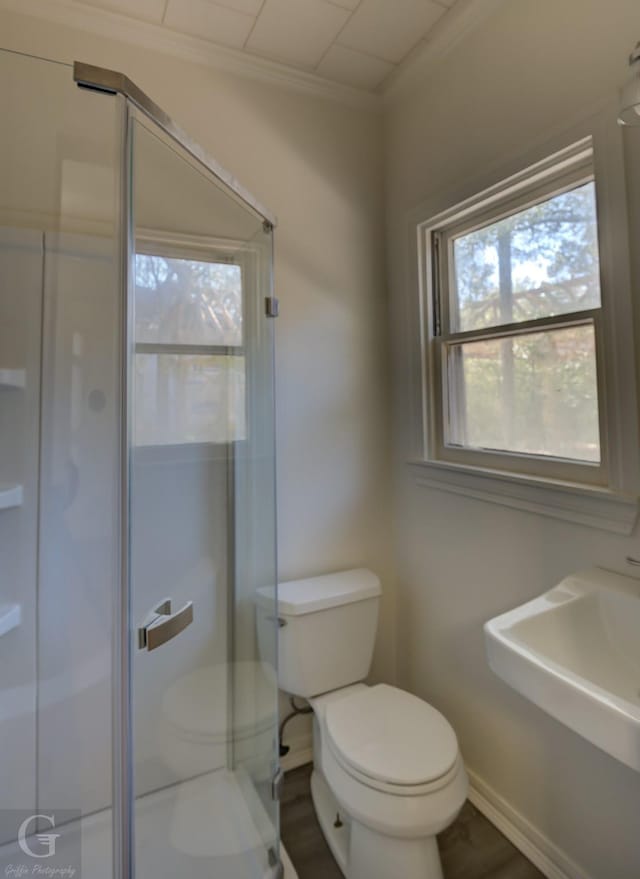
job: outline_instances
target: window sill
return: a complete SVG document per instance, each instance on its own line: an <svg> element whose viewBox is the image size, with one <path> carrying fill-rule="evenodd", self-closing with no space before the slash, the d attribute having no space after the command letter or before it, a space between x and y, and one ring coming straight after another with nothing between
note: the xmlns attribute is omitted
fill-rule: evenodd
<svg viewBox="0 0 640 879"><path fill-rule="evenodd" d="M414 460L408 462L415 475L415 481L419 485L566 521L626 536L630 535L636 523L638 507L637 498L619 495L609 490L458 465L445 462Z"/></svg>

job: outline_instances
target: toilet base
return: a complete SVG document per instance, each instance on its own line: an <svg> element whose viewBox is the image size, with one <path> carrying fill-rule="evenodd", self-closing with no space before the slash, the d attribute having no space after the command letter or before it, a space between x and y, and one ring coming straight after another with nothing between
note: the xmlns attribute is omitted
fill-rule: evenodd
<svg viewBox="0 0 640 879"><path fill-rule="evenodd" d="M350 834L350 820L343 812L328 785L321 772L314 767L311 777L311 794L316 815L326 841L343 875L347 878L347 864L349 852ZM336 819L339 814L343 826L335 827Z"/></svg>
<svg viewBox="0 0 640 879"><path fill-rule="evenodd" d="M392 837L373 831L348 816L340 807L321 772L315 768L311 777L311 793L317 817L326 840L343 875L348 879L387 879L391 876L400 876L404 879L443 879L436 836L411 839ZM334 826L339 815L341 826Z"/></svg>
<svg viewBox="0 0 640 879"><path fill-rule="evenodd" d="M443 879L443 876L436 837L428 837L417 839L406 839L384 836L354 821L351 830L351 842L347 875L348 879L386 879L393 876L403 877L403 879Z"/></svg>

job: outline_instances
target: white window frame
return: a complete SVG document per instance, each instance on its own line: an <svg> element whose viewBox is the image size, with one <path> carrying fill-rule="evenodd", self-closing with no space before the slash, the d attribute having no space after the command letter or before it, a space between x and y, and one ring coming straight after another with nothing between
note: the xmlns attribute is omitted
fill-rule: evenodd
<svg viewBox="0 0 640 879"><path fill-rule="evenodd" d="M601 307L477 330L457 331L453 326L451 282L453 278L453 243L455 238L486 226L581 185L595 181L592 151L580 149L571 159L566 157L539 180L540 175L516 188L510 187L477 206L475 210L448 217L447 222L424 231L429 237L427 243L433 267L430 304L433 309L432 369L433 379L431 394L434 406L431 424L434 435L432 442L439 460L562 480L597 485L607 485L606 397L603 377L605 366ZM448 367L448 353L463 342L516 337L531 332L586 325L593 327L595 337L599 420L600 463L590 463L506 450L490 450L456 445L446 439L453 434L451 423L455 419L451 409L454 398Z"/></svg>
<svg viewBox="0 0 640 879"><path fill-rule="evenodd" d="M416 318L418 355L412 359L413 367L420 369L421 381L413 396L415 451L410 457L420 484L628 534L636 519L639 478L637 408L626 196L622 144L618 130L606 112L578 127L581 137L572 132L533 153L536 159L482 187L467 183L458 199L440 197L414 211L410 219L416 268L417 309ZM442 282L443 265L434 259L433 239L489 223L589 179L595 180L598 221L602 308L544 320L550 327L593 322L596 339L601 453L600 465L508 452L497 452L456 447L445 444L447 390L442 348L454 338L485 338L495 333L480 331L442 338L435 306L436 284ZM522 332L529 324L514 324L513 332ZM440 304L447 306L450 296L443 295Z"/></svg>

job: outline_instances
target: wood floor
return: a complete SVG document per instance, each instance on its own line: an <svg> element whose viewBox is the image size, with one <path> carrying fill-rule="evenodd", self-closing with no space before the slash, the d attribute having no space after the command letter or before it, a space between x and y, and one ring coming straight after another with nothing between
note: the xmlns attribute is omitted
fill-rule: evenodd
<svg viewBox="0 0 640 879"><path fill-rule="evenodd" d="M467 801L456 822L438 838L445 879L544 879L543 875L485 818ZM282 825L282 840L301 879L344 879L327 846L315 816L309 788L311 764L286 773L281 811Z"/></svg>

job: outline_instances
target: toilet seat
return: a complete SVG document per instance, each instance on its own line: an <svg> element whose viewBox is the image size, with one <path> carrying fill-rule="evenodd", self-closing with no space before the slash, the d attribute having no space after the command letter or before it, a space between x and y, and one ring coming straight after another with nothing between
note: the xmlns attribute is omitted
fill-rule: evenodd
<svg viewBox="0 0 640 879"><path fill-rule="evenodd" d="M400 689L383 684L372 687L360 689L347 697L328 704L326 708L325 721L328 748L339 765L353 778L370 788L397 796L419 796L430 793L449 783L459 770L459 752L456 736L448 721L434 708L422 700Z"/></svg>

